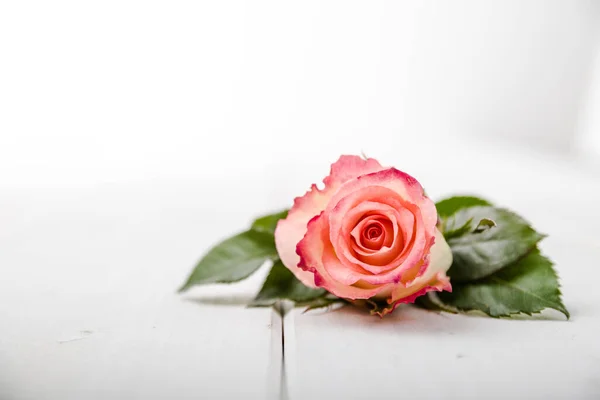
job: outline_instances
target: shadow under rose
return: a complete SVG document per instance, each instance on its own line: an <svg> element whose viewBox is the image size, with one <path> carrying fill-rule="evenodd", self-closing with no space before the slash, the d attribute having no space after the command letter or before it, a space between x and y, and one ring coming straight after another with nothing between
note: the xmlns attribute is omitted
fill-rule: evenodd
<svg viewBox="0 0 600 400"><path fill-rule="evenodd" d="M331 318L335 320L335 324L343 323L379 326L397 326L401 329L431 331L436 331L452 324L452 331L459 330L468 330L470 325L477 324L480 320L503 321L520 321L524 322L531 321L567 321L561 313L551 309L547 309L540 313L531 315L520 314L509 317L492 318L481 312L475 311L457 314L427 310L411 305L401 305L392 313L382 318L371 314L365 309L348 304L337 304L320 309L308 310L304 307L293 307L292 303L282 302L280 313L286 314L294 309L299 310L301 315L317 318ZM219 296L209 296L183 297L184 301L199 305L249 307L254 297L249 295L223 295Z"/></svg>
<svg viewBox="0 0 600 400"><path fill-rule="evenodd" d="M334 329L341 327L355 329L367 330L373 334L412 334L438 336L445 335L463 334L472 331L480 331L482 323L491 328L500 324L518 324L530 322L543 323L547 321L566 321L563 315L553 310L545 310L541 313L532 316L524 315L518 315L508 318L492 318L482 313L473 312L456 314L426 310L412 305L401 305L392 313L382 318L371 315L365 310L349 305L334 309L310 311L304 314L310 318L322 329L330 326Z"/></svg>
<svg viewBox="0 0 600 400"><path fill-rule="evenodd" d="M241 306L245 307L253 300L253 296L233 295L224 295L222 296L214 296L192 297L183 298L184 301L194 303L201 305L228 306Z"/></svg>
<svg viewBox="0 0 600 400"><path fill-rule="evenodd" d="M409 305L400 306L392 313L382 318L375 315L370 315L368 311L351 305L347 305L336 309L307 311L304 315L309 318L319 319L318 325L326 329L329 325L333 329L341 327L358 327L362 330L368 330L373 333L380 332L388 333L392 331L396 334L404 332L408 334L413 333L438 335L442 332L452 334L469 329L469 317L462 315L453 315L425 310Z"/></svg>

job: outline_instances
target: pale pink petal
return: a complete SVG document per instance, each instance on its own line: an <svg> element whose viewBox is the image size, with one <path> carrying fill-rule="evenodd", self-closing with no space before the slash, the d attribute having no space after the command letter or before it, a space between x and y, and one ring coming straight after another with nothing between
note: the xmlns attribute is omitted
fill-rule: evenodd
<svg viewBox="0 0 600 400"><path fill-rule="evenodd" d="M391 168L360 176L356 179L349 181L340 188L331 199L327 207L328 212L335 207L340 201L351 193L362 188L379 186L387 188L398 194L402 200L414 204L420 208L423 215L423 221L427 227L435 226L437 222L437 211L434 204L424 193L423 189L416 179L405 173L394 168Z"/></svg>
<svg viewBox="0 0 600 400"><path fill-rule="evenodd" d="M434 280L430 282L427 286L421 288L415 292L405 297L399 299L391 303L386 307L381 310L373 312L381 317L392 312L401 304L414 303L417 298L431 291L435 291L439 292L443 291L447 291L451 292L452 288L449 280L447 276L443 273L439 273Z"/></svg>
<svg viewBox="0 0 600 400"><path fill-rule="evenodd" d="M397 223L400 228L400 234L402 235L403 249L407 249L409 243L414 239L416 226L416 218L411 209L409 208L401 208L397 210Z"/></svg>
<svg viewBox="0 0 600 400"><path fill-rule="evenodd" d="M344 184L331 200L324 213L329 215L331 228L329 237L341 259L345 258L376 275L364 277L365 281L374 284L380 284L392 281L398 282L402 281L406 282L402 275L407 273L411 280L420 275L426 270L424 255L428 254L434 238L437 221L437 213L434 203L424 195L423 189L415 179L398 170L392 168L359 177ZM383 274L380 268L375 270L370 266L353 259L351 251L344 248L345 239L338 237L344 232L341 228L347 215L351 214L351 210L366 201L387 203L397 210L408 209L414 217L414 224L411 241L404 244L403 253L397 257L370 261L371 264L381 265L381 261L387 262L384 269L392 269L391 273ZM405 214L403 221L411 221ZM405 228L404 233L409 233Z"/></svg>
<svg viewBox="0 0 600 400"><path fill-rule="evenodd" d="M347 213L339 219L335 220L330 229L336 233L330 232L330 238L337 252L342 253L352 262L373 273L378 273L385 269L385 259L393 259L401 251L404 244L403 238L399 236L400 230L398 225L399 211L395 208L387 204L369 201L365 201L348 210L341 210ZM364 246L360 246L360 231L366 223L378 218L384 219L387 232L384 245L377 251L368 251ZM351 246L356 242L359 246Z"/></svg>
<svg viewBox="0 0 600 400"><path fill-rule="evenodd" d="M381 215L374 214L364 217L360 221L352 230L350 234L354 240L352 243L356 245L352 248L367 252L365 254L371 254L379 250L385 245L388 247L393 243L394 237L394 230L397 229L397 224L393 223L387 218ZM380 234L376 234L377 230Z"/></svg>
<svg viewBox="0 0 600 400"><path fill-rule="evenodd" d="M432 243L423 228L415 231L410 243L406 247L406 251L393 248L389 251L395 251L395 259L389 265L376 265L367 263L357 259L348 246L348 239L343 236L338 237L338 243L328 257L324 259L324 266L333 279L343 284L350 285L360 282L374 287L391 283L397 285L404 285L415 279L426 267L425 263ZM389 259L377 260L377 254L369 257L369 261L389 261ZM420 221L419 209L415 209L415 220ZM325 212L322 217L325 218Z"/></svg>
<svg viewBox="0 0 600 400"><path fill-rule="evenodd" d="M347 284L342 283L332 277L328 270L342 270L343 266L339 262L335 256L328 239L329 235L326 218L321 215L311 220L308 226L307 233L297 246L297 253L300 259L299 267L306 271L312 272L315 277L315 284L320 287L324 288L336 296L349 299L367 299L374 296L380 291L389 289L388 285L381 286L370 288L362 288ZM330 264L327 268L325 262ZM341 268L336 268L336 264Z"/></svg>
<svg viewBox="0 0 600 400"><path fill-rule="evenodd" d="M402 275L421 265L422 256L428 253L432 240L435 225L427 229L423 222L420 209L412 203L406 202L395 192L385 187L379 186L370 186L358 189L339 201L329 214L330 230L330 239L341 262L347 266L356 265L371 273L360 276L364 281L373 284L380 284L403 281ZM375 213L387 214L388 218L402 221L409 227L400 227L400 229L411 230L408 242L395 240L393 247L389 249L383 249L371 255L363 255L358 259L348 245L349 240L346 233L358 217L355 215L373 208ZM408 214L413 216L413 220L411 225ZM419 269L414 272L409 275L414 276ZM353 278L359 278L355 273ZM405 246L402 249L399 244Z"/></svg>
<svg viewBox="0 0 600 400"><path fill-rule="evenodd" d="M314 287L314 280L312 274L306 272L297 267L300 259L296 253L296 246L306 233L309 220L323 211L333 196L344 183L361 175L368 174L384 169L376 160L372 159L365 160L357 156L341 156L339 160L331 166L330 175L323 180L325 186L323 190L318 189L316 185L312 185L310 190L303 196L295 199L293 207L289 211L287 218L279 221L275 233L275 244L281 260L285 266L289 269L307 286Z"/></svg>
<svg viewBox="0 0 600 400"><path fill-rule="evenodd" d="M402 207L400 199L393 199L398 196L388 189L380 187L364 187L352 193L340 201L328 214L330 226L330 239L338 253L346 251L348 257L355 258L349 251L348 244L352 231L365 215L381 215L391 221L394 229L391 246L385 246L372 256L381 259L386 258L393 259L402 250L403 242L397 240L400 228L398 224L399 211ZM370 259L365 261L363 266L359 260L352 260L375 274L381 271L381 264ZM370 266L376 267L371 270Z"/></svg>
<svg viewBox="0 0 600 400"><path fill-rule="evenodd" d="M364 159L358 156L350 155L342 155L331 167L330 173L323 181L326 187L338 187L344 183L357 177L379 171L384 170L377 160L369 158L368 159Z"/></svg>
<svg viewBox="0 0 600 400"><path fill-rule="evenodd" d="M361 245L362 241L361 236L366 226L370 223L379 220L384 226L386 235L383 241L382 245L389 249L398 235L399 229L396 217L399 211L384 203L369 201L365 201L350 209L343 218L343 223L335 235L332 235L332 239L336 241L336 236L340 235L347 237L349 233L354 239L357 244ZM336 225L336 230L340 225Z"/></svg>
<svg viewBox="0 0 600 400"><path fill-rule="evenodd" d="M370 272L368 272L360 269L360 267L344 262L338 258L334 251L325 251L322 260L324 268L335 282L345 285L353 285Z"/></svg>
<svg viewBox="0 0 600 400"><path fill-rule="evenodd" d="M451 286L449 280L446 276L446 272L450 267L452 263L452 253L442 234L436 229L435 243L432 247L428 259L428 264L424 274L418 277L407 286L401 285L394 287L388 300L389 304L413 302L415 298L429 291L433 290L442 291L442 290L451 291Z"/></svg>

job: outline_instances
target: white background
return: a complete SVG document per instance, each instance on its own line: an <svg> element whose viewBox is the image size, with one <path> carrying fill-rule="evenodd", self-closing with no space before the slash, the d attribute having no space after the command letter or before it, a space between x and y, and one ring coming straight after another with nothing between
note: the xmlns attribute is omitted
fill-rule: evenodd
<svg viewBox="0 0 600 400"><path fill-rule="evenodd" d="M587 380L600 376L592 367L600 354L587 332L598 327L590 275L597 258L600 191L600 2L589 1L254 1L208 1L0 2L0 399L193 397L201 393L236 397L243 390L260 398L273 395L273 380L280 372L272 347L274 317L269 310L245 310L241 305L260 284L260 277L239 289L199 288L186 302L173 293L200 254L218 240L243 227L254 215L288 206L293 198L321 179L341 153L364 153L417 176L435 198L455 192L475 192L516 209L554 239L546 250L560 265L566 301L574 316L567 329L551 324L549 338L530 358L562 345L566 337L577 337L572 354L587 351L567 381L579 388L573 398L593 398L600 391ZM320 359L310 338L321 337L317 323L295 317L297 347L307 346L306 359L289 366L291 397L302 398L303 368ZM362 340L370 325L350 314L333 315L327 324L337 339L343 333L350 349ZM496 322L467 321L482 344ZM334 378L356 382L365 372L353 367ZM378 340L399 346L402 339L374 327ZM224 386L219 377L253 371L235 385ZM342 351L323 361L355 365ZM230 306L212 303L226 293L235 295ZM490 371L506 379L509 363ZM483 361L499 348L481 346ZM562 370L554 368L549 376L559 383ZM382 350L369 355L381 361L387 354ZM522 392L522 396L543 396L548 392ZM519 325L510 325L509 331L518 338ZM527 325L529 334L548 331ZM562 385L549 393L570 393Z"/></svg>
<svg viewBox="0 0 600 400"><path fill-rule="evenodd" d="M486 140L517 140L539 150L569 151L580 131L591 130L582 121L586 100L598 107L591 86L594 54L597 46L600 6L592 1L531 1L385 2L329 1L173 2L24 2L3 2L0 8L0 183L14 185L88 184L123 180L189 176L201 179L219 170L254 169L263 173L286 161L308 158L306 154L318 152L327 163L342 152L358 153L361 149L379 157L388 152L401 165L400 151L415 137L449 137L474 136Z"/></svg>

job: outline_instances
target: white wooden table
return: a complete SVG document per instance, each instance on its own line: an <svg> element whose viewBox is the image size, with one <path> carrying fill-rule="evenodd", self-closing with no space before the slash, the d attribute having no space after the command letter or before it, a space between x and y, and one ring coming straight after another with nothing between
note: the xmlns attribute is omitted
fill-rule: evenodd
<svg viewBox="0 0 600 400"><path fill-rule="evenodd" d="M218 201L223 207L227 202L219 199L205 200L203 191L191 185L122 184L76 189L3 189L0 200L0 400L74 399L272 398L278 394L280 362L280 340L279 321L270 309L245 309L242 305L250 299L265 273L232 288L207 287L181 297L175 292L203 250L221 235L228 235L245 217L235 212L227 219L210 212Z"/></svg>
<svg viewBox="0 0 600 400"><path fill-rule="evenodd" d="M244 305L260 285L266 270L240 285L199 287L182 297L174 293L201 253L216 241L242 228L255 214L284 206L300 189L322 177L326 154L316 154L314 159L274 160L282 167L256 178L255 171L185 180L169 179L72 187L58 186L23 188L13 185L1 187L0 206L0 396L1 400L86 399L254 398L259 399L401 398L438 399L488 398L543 399L551 398L592 399L600 397L600 292L597 288L600 253L600 180L594 172L576 162L478 144L453 151L456 162L452 168L436 168L408 150L375 149L384 161L409 170L422 181L433 198L456 192L477 192L526 216L540 231L550 234L541 247L556 262L572 319L567 322L557 313L547 312L533 319L497 320L473 316L438 314L404 306L382 321L351 308L305 313L295 309L282 320L271 309L245 309ZM449 147L440 145L431 153L439 161ZM240 207L240 194L251 194Z"/></svg>

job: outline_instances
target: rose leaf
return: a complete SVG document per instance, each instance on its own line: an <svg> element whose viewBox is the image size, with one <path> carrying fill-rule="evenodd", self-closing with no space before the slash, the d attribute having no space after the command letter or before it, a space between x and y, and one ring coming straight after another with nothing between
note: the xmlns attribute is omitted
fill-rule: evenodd
<svg viewBox="0 0 600 400"><path fill-rule="evenodd" d="M461 230L461 235L455 235L447 239L453 255L453 263L448 272L453 282L468 282L486 277L512 264L530 252L545 235L536 232L524 219L509 211L501 208L476 206L459 210L444 222L444 229L450 231ZM466 224L470 226L470 221L480 221L478 226L473 230L466 230L462 229ZM481 229L483 221L484 229Z"/></svg>
<svg viewBox="0 0 600 400"><path fill-rule="evenodd" d="M215 283L230 283L239 281L248 277L268 260L276 258L277 254L272 234L254 230L248 230L227 239L214 247L199 261L186 282L179 291L184 291L195 285Z"/></svg>
<svg viewBox="0 0 600 400"><path fill-rule="evenodd" d="M306 307L306 309L302 312L305 313L309 311L323 308L327 308L335 304L347 304L349 303L345 300L332 295L327 295L325 296L316 298L309 301L295 303L297 307Z"/></svg>
<svg viewBox="0 0 600 400"><path fill-rule="evenodd" d="M492 204L486 200L479 198L471 196L457 196L449 198L440 201L436 203L436 207L438 214L441 218L447 217L455 213L461 209L477 206L492 206Z"/></svg>
<svg viewBox="0 0 600 400"><path fill-rule="evenodd" d="M414 305L427 310L439 312L444 311L455 314L459 313L457 310L447 305L440 301L436 293L437 292L429 292L424 295L420 296L415 300Z"/></svg>
<svg viewBox="0 0 600 400"><path fill-rule="evenodd" d="M446 219L440 228L446 240L450 240L451 238L458 237L462 236L468 233L480 233L486 230L497 226L493 220L486 218L481 219L475 228L473 228L473 219L469 218L462 226L456 227L454 224L456 223L450 218ZM451 226L446 226L449 221Z"/></svg>
<svg viewBox="0 0 600 400"><path fill-rule="evenodd" d="M474 229L473 233L480 233L497 226L495 222L495 221L492 220L487 218L482 218L479 222L475 229Z"/></svg>
<svg viewBox="0 0 600 400"><path fill-rule="evenodd" d="M309 302L324 296L327 292L323 289L314 289L306 286L296 278L292 272L287 268L283 264L280 260L276 260L267 277L261 289L255 298L250 304L250 306L258 307L263 306L270 306L274 304L279 300L284 299L290 300L299 303Z"/></svg>
<svg viewBox="0 0 600 400"><path fill-rule="evenodd" d="M540 254L539 250L535 249L522 259L510 266L482 280L468 283L454 283L452 293L444 292L436 294L445 305L464 311L479 310L492 317L503 317L521 313L529 315L540 312L544 309L551 308L563 313L568 319L570 315L562 302L557 275L550 260Z"/></svg>
<svg viewBox="0 0 600 400"><path fill-rule="evenodd" d="M267 233L274 234L275 229L279 220L287 217L288 210L284 210L277 213L272 214L263 216L255 220L252 224L251 229L258 231Z"/></svg>
<svg viewBox="0 0 600 400"><path fill-rule="evenodd" d="M472 219L468 219L462 226L457 227L453 226L448 228L445 223L442 224L441 229L444 237L447 241L454 237L459 237L473 231L472 223Z"/></svg>

